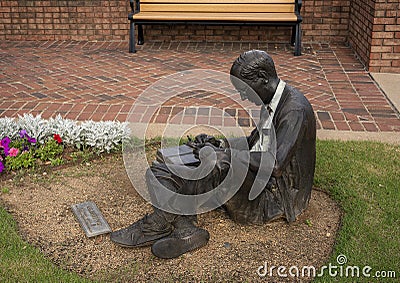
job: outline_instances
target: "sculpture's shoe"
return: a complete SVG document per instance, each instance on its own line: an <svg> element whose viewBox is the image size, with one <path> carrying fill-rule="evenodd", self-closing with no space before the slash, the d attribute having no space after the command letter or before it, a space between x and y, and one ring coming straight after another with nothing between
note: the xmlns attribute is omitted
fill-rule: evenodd
<svg viewBox="0 0 400 283"><path fill-rule="evenodd" d="M189 228L180 228L176 229L172 232L170 236L164 238L159 240L153 244L152 249L152 253L157 257L166 259L175 258L183 254L193 250L197 249L206 245L209 239L209 235L208 231L197 227L191 227Z"/></svg>
<svg viewBox="0 0 400 283"><path fill-rule="evenodd" d="M147 215L143 218L129 226L128 227L111 233L110 237L111 241L121 246L126 247L138 247L147 246L152 244L156 241L160 239L169 235L173 230L173 226L169 223L165 221L165 219L155 213Z"/></svg>

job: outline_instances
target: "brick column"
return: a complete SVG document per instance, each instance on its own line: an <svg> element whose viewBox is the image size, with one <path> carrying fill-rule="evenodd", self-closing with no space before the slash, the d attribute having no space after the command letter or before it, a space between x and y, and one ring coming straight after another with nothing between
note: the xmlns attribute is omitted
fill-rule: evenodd
<svg viewBox="0 0 400 283"><path fill-rule="evenodd" d="M352 0L350 7L349 43L354 50L358 55L369 71L374 72L389 72L400 73L400 11L400 0Z"/></svg>
<svg viewBox="0 0 400 283"><path fill-rule="evenodd" d="M375 12L374 23L372 33L371 49L369 67L369 71L374 72L391 72L400 73L400 0L376 0L375 7Z"/></svg>

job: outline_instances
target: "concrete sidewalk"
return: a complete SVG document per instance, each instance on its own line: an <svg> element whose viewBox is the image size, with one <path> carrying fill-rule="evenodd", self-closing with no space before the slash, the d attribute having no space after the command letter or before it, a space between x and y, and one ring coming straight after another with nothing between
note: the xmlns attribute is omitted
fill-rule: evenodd
<svg viewBox="0 0 400 283"><path fill-rule="evenodd" d="M380 73L371 73L371 75L378 85L386 95L390 101L397 110L399 113L400 105L400 74Z"/></svg>
<svg viewBox="0 0 400 283"><path fill-rule="evenodd" d="M274 59L278 73L283 80L301 90L307 97L313 106L317 118L319 138L348 139L367 139L398 143L400 139L400 121L398 111L394 108L398 103L390 88L386 86L385 80L388 76L380 74L374 74L375 81L357 59L349 47L320 44L304 45L303 56L293 57L292 46L281 44L247 43L243 42L217 43L176 42L172 43L148 43L140 47L136 54L128 54L126 42L0 42L0 117L16 117L24 113L41 114L43 118L53 117L59 114L66 118L81 120L114 120L125 121L129 116L131 108L145 89L160 79L178 72L196 69L207 69L228 73L232 62L241 52L251 49L259 49L267 51ZM137 115L131 117L137 122L149 122L164 125L174 120L175 124L194 124L251 127L253 123L250 116L257 115L257 109L250 107L245 109L240 105L234 103L227 97L216 92L178 93L155 110L150 106L141 108ZM388 82L399 81L397 75ZM394 94L398 87L392 87ZM175 121L179 112L179 122ZM170 87L180 88L179 84Z"/></svg>

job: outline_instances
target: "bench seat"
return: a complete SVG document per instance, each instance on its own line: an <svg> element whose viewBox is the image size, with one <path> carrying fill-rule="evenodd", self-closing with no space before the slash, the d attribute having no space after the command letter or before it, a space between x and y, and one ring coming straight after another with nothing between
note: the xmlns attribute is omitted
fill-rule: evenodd
<svg viewBox="0 0 400 283"><path fill-rule="evenodd" d="M130 30L130 37L129 52L136 52L135 45L135 25L138 25L138 44L144 44L143 30L142 25L149 24L192 24L215 25L260 25L291 26L292 30L291 43L295 45L295 56L301 55L301 33L300 24L302 21L300 14L302 0L130 0L132 12L127 16L131 23Z"/></svg>

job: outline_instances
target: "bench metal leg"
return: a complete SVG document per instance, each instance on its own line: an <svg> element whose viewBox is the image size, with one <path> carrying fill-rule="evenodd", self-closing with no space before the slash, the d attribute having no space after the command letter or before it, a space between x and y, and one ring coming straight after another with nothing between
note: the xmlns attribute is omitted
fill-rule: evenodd
<svg viewBox="0 0 400 283"><path fill-rule="evenodd" d="M143 45L144 43L143 27L142 25L138 25L138 45Z"/></svg>
<svg viewBox="0 0 400 283"><path fill-rule="evenodd" d="M300 23L296 25L296 30L295 45L295 49L294 56L300 56L301 54L301 28Z"/></svg>
<svg viewBox="0 0 400 283"><path fill-rule="evenodd" d="M132 53L136 53L135 44L135 25L133 21L131 19L130 23L130 27L129 40L129 52Z"/></svg>
<svg viewBox="0 0 400 283"><path fill-rule="evenodd" d="M296 26L293 26L292 29L291 37L291 41L290 42L293 47L295 45L296 31Z"/></svg>

